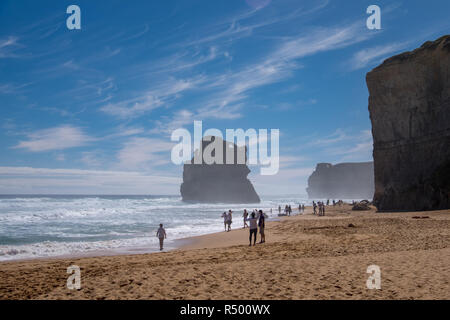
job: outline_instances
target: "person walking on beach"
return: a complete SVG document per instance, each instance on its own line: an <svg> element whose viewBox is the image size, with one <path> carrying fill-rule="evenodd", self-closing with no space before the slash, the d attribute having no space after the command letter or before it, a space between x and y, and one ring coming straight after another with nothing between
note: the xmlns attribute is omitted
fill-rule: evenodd
<svg viewBox="0 0 450 320"><path fill-rule="evenodd" d="M260 238L261 236L260 244L265 243L265 231L264 233L265 227L265 215L262 210L259 210L259 219L258 224L260 232Z"/></svg>
<svg viewBox="0 0 450 320"><path fill-rule="evenodd" d="M226 212L223 212L222 216L221 216L224 220L224 226L226 232L227 230L227 222L228 216Z"/></svg>
<svg viewBox="0 0 450 320"><path fill-rule="evenodd" d="M257 218L256 217L255 212L251 212L251 217L245 220L250 222L249 233L249 246L253 245L252 244L252 235L254 239L253 244L254 245L256 244L256 240L258 228Z"/></svg>
<svg viewBox="0 0 450 320"><path fill-rule="evenodd" d="M248 215L248 213L246 209L244 209L243 217L244 227L243 226L244 230L247 226L248 227L246 219L247 219Z"/></svg>
<svg viewBox="0 0 450 320"><path fill-rule="evenodd" d="M227 217L228 232L231 231L232 217L232 210L229 210Z"/></svg>
<svg viewBox="0 0 450 320"><path fill-rule="evenodd" d="M305 210L305 206L303 203L302 205L302 212L303 214Z"/></svg>
<svg viewBox="0 0 450 320"><path fill-rule="evenodd" d="M281 213L281 206L279 204L278 209L280 215Z"/></svg>
<svg viewBox="0 0 450 320"><path fill-rule="evenodd" d="M164 250L163 249L163 245L164 239L166 239L167 238L165 230L163 227L163 224L160 224L160 226L158 230L157 231L156 235L159 239L160 247L160 251Z"/></svg>
<svg viewBox="0 0 450 320"><path fill-rule="evenodd" d="M289 204L288 209L289 216L291 216L292 211L291 204L290 206Z"/></svg>
<svg viewBox="0 0 450 320"><path fill-rule="evenodd" d="M313 214L316 215L317 213L317 203L316 205L315 201L313 201Z"/></svg>

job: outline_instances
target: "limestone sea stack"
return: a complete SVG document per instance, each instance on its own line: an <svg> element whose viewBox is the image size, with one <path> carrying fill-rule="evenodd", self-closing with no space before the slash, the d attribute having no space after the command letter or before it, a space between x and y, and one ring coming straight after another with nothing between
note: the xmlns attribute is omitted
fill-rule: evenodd
<svg viewBox="0 0 450 320"><path fill-rule="evenodd" d="M450 36L446 35L433 42L427 42L414 51L401 54L388 59L379 66L367 74L366 78L369 91L369 107L374 145L375 194L374 203L380 211L413 211L443 209L450 209Z"/></svg>
<svg viewBox="0 0 450 320"><path fill-rule="evenodd" d="M373 162L364 162L360 163L342 163L334 165L327 163L318 163L315 170L308 179L308 185L307 192L310 199L372 199L374 192L374 171Z"/></svg>
<svg viewBox="0 0 450 320"><path fill-rule="evenodd" d="M259 203L260 199L247 176L251 172L246 163L246 147L238 147L233 143L225 141L218 137L204 137L202 141L202 150L205 151L213 143L222 146L223 164L206 164L203 158L200 164L194 164L194 157L189 163L184 164L183 177L183 182L180 189L183 201L202 203ZM234 151L234 160L233 164L226 164L226 155L227 149ZM238 164L238 152L244 152L244 160L243 164ZM211 153L215 157L215 150Z"/></svg>

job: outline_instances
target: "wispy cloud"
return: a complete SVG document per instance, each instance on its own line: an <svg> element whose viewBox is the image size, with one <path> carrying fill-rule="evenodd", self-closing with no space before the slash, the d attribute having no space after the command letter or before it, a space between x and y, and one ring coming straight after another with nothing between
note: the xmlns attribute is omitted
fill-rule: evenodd
<svg viewBox="0 0 450 320"><path fill-rule="evenodd" d="M251 90L285 80L292 75L294 71L304 67L296 61L301 58L324 52L343 48L366 40L371 36L366 32L361 32L360 22L349 25L332 28L319 28L297 36L284 39L270 52L257 63L245 66L241 69L218 75L206 75L202 90L212 90L202 101L198 102L202 107L188 113L184 112L183 119L187 120L187 115L204 119L217 117L221 119L234 119L240 117L239 109L248 97ZM158 128L173 128L175 124L180 124L180 114L175 112L168 124L158 123Z"/></svg>
<svg viewBox="0 0 450 320"><path fill-rule="evenodd" d="M339 132L335 139L332 138L328 140L326 144L324 144L324 153L325 153L331 156L340 156L342 161L367 161L372 159L373 141L372 134L370 130L361 130L358 134L346 135L343 131L339 130Z"/></svg>
<svg viewBox="0 0 450 320"><path fill-rule="evenodd" d="M335 130L335 132L331 134L312 141L308 143L308 145L313 146L318 146L322 147L325 146L329 146L349 139L350 137L345 133L343 129L339 128Z"/></svg>
<svg viewBox="0 0 450 320"><path fill-rule="evenodd" d="M127 137L131 136L138 135L145 133L145 129L144 129L140 127L129 127L120 125L116 130L117 131L113 133L104 137L103 139L108 139L122 137Z"/></svg>
<svg viewBox="0 0 450 320"><path fill-rule="evenodd" d="M406 49L410 43L408 42L403 42L401 43L393 43L364 49L359 51L352 57L348 63L353 71L354 70L365 68L365 67L380 63L387 58L394 54Z"/></svg>
<svg viewBox="0 0 450 320"><path fill-rule="evenodd" d="M192 70L193 68L198 67L213 61L220 57L222 53L217 46L210 46L201 51L200 49L179 51L167 57L161 58L156 62L140 64L132 67L129 71L131 73L130 78L139 78L158 75L163 76L168 74L171 75L186 71ZM230 53L224 52L224 57L227 58L226 54Z"/></svg>
<svg viewBox="0 0 450 320"><path fill-rule="evenodd" d="M164 105L167 106L172 101L180 97L179 95L183 92L194 88L203 81L201 77L198 77L194 79L176 79L172 78L154 88L143 93L139 96L131 99L120 101L115 103L111 102L100 108L100 111L119 118L131 118L139 116Z"/></svg>
<svg viewBox="0 0 450 320"><path fill-rule="evenodd" d="M296 9L289 12L280 12L276 15L268 16L264 15L264 11L260 10L263 7L258 7L246 12L237 15L220 22L208 28L207 32L196 38L181 42L179 45L183 47L190 46L197 46L202 44L224 42L230 42L245 38L253 35L256 30L267 27L312 15L326 7L329 3L329 0L315 2L315 6L307 8L296 6Z"/></svg>
<svg viewBox="0 0 450 320"><path fill-rule="evenodd" d="M0 49L2 49L16 44L17 42L17 37L16 37L11 36L6 39L0 40Z"/></svg>
<svg viewBox="0 0 450 320"><path fill-rule="evenodd" d="M148 24L145 24L144 29L135 33L130 36L126 38L126 40L130 40L139 38L147 33L150 29Z"/></svg>
<svg viewBox="0 0 450 320"><path fill-rule="evenodd" d="M0 39L0 58L9 58L18 57L18 56L14 51L18 46L18 38L13 36L9 36L8 38L4 39Z"/></svg>
<svg viewBox="0 0 450 320"><path fill-rule="evenodd" d="M60 150L83 146L94 139L84 133L82 129L69 125L64 125L58 127L41 130L28 134L28 140L21 141L13 148L20 149L25 149L32 152L40 152L54 150Z"/></svg>
<svg viewBox="0 0 450 320"><path fill-rule="evenodd" d="M170 164L170 151L174 145L174 144L165 140L141 137L134 137L125 143L121 150L119 152L117 156L119 168L125 168L129 170L138 169L150 169L158 166Z"/></svg>
<svg viewBox="0 0 450 320"><path fill-rule="evenodd" d="M82 152L80 161L89 168L95 168L103 166L105 166L105 162L102 158L99 152L93 151L88 151L86 152Z"/></svg>
<svg viewBox="0 0 450 320"><path fill-rule="evenodd" d="M31 85L32 84L30 81L29 83L19 84L5 83L7 84L0 84L0 94L17 94L22 92L24 90L21 90Z"/></svg>

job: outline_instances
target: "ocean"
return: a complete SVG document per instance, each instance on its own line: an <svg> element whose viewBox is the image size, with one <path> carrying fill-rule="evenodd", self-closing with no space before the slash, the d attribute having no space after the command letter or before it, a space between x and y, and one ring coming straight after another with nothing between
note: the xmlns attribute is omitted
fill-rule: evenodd
<svg viewBox="0 0 450 320"><path fill-rule="evenodd" d="M174 249L177 245L176 240L188 237L223 231L223 219L220 214L230 209L234 211L232 228L242 228L242 213L245 208L250 211L256 208L264 210L272 220L278 215L276 208L280 205L291 204L293 209L300 203L307 205L311 203L306 196L285 196L263 197L260 204L192 204L183 202L179 196L93 196L43 195L0 195L0 261L61 256L76 256L104 254L139 253L155 252L159 250L158 240L155 236L159 223L163 223L168 237L165 244L165 249ZM274 210L270 215L270 208Z"/></svg>

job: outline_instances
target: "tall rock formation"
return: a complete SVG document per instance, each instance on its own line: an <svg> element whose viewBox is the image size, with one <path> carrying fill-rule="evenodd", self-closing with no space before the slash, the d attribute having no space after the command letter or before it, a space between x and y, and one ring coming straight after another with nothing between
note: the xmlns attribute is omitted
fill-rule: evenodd
<svg viewBox="0 0 450 320"><path fill-rule="evenodd" d="M183 176L183 182L180 189L183 201L203 203L259 203L260 199L251 183L247 177L250 171L246 164L246 151L245 147L239 148L235 144L225 141L218 137L204 137L202 143L202 150L212 146L212 143L222 146L223 164L206 164L203 158L202 164L194 164L194 157L189 163L184 165ZM234 164L226 164L226 158L227 150L233 149L234 155ZM244 164L237 164L238 156L238 152L243 152L244 158ZM215 156L215 150L211 153Z"/></svg>
<svg viewBox="0 0 450 320"><path fill-rule="evenodd" d="M316 169L311 175L308 180L308 185L307 192L310 199L372 199L374 192L374 171L373 162L365 162L361 163L343 163L334 165L327 163L321 163L317 164Z"/></svg>
<svg viewBox="0 0 450 320"><path fill-rule="evenodd" d="M370 94L369 107L374 144L375 193L374 203L380 211L394 211L446 209L450 208L450 36L447 35L433 42L427 42L414 51L401 54L388 59L382 64L367 74L367 83Z"/></svg>

